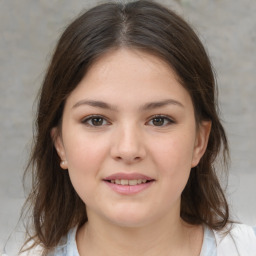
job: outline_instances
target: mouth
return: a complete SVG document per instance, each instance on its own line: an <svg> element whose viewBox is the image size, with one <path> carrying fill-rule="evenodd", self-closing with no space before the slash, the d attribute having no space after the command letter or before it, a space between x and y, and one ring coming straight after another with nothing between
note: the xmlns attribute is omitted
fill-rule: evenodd
<svg viewBox="0 0 256 256"><path fill-rule="evenodd" d="M104 179L104 181L114 184L126 186L133 186L147 183L155 181L152 179L149 180L145 179L128 179L130 180L126 179L114 179L108 180Z"/></svg>
<svg viewBox="0 0 256 256"><path fill-rule="evenodd" d="M130 174L124 173L117 173L103 179L103 180L111 189L120 194L127 195L137 194L138 193L149 188L156 180L150 177L137 173L128 173Z"/></svg>

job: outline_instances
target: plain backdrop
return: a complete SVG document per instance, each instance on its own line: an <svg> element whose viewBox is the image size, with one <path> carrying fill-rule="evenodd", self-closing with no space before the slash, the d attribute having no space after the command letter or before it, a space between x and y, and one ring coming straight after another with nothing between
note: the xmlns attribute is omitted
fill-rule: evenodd
<svg viewBox="0 0 256 256"><path fill-rule="evenodd" d="M32 125L36 107L35 99L53 50L60 34L66 26L76 15L102 1L86 0L0 0L0 153L0 249L17 223L21 207L24 200L24 193L21 180L25 165L29 155L30 146L32 139ZM227 132L230 143L232 164L231 162L228 190L228 196L234 218L248 224L256 226L256 100L256 0L183 0L179 1L161 0L160 2L174 9L186 19L192 25L199 35L208 51L217 74L220 95L219 99L223 122Z"/></svg>

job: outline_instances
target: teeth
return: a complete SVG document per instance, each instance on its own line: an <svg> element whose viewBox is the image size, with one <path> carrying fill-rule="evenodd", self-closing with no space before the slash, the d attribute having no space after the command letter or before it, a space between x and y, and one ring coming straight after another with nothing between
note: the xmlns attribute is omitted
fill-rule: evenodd
<svg viewBox="0 0 256 256"><path fill-rule="evenodd" d="M131 185L131 186L140 184L145 183L148 181L145 179L132 180L128 180L120 179L122 180L117 179L115 180L111 180L110 182L114 184L123 185Z"/></svg>
<svg viewBox="0 0 256 256"><path fill-rule="evenodd" d="M128 185L128 180L121 180L121 185Z"/></svg>
<svg viewBox="0 0 256 256"><path fill-rule="evenodd" d="M129 185L137 185L137 183L138 185L137 180L129 180Z"/></svg>

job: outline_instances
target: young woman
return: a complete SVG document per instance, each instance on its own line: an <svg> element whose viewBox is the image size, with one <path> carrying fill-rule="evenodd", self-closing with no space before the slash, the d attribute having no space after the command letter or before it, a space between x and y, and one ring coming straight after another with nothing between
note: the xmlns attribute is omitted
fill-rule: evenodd
<svg viewBox="0 0 256 256"><path fill-rule="evenodd" d="M34 148L29 166L33 173L33 188L27 202L33 217L28 225L28 241L24 248L26 254L36 255L35 250L39 250L40 255L112 256L143 255L215 256L256 255L256 238L253 229L244 225L232 224L226 199L215 171L215 158L221 154L224 168L228 157L228 145L225 133L218 116L215 80L209 59L199 39L187 23L170 10L150 1L139 1L126 4L116 3L103 4L88 11L71 23L60 38L42 86L36 123L37 129Z"/></svg>

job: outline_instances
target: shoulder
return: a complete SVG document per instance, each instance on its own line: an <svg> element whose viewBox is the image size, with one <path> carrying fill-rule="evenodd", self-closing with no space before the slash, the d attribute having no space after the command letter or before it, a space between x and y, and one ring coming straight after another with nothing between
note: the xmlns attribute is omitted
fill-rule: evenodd
<svg viewBox="0 0 256 256"><path fill-rule="evenodd" d="M48 256L79 256L76 243L76 237L77 227L73 227L75 228L70 229L67 235L61 239L60 243L59 244L54 250L53 252L47 255Z"/></svg>
<svg viewBox="0 0 256 256"><path fill-rule="evenodd" d="M47 253L47 256L79 256L76 243L76 235L77 227L70 229L67 235L63 237L59 243L51 252ZM42 256L42 251L43 251L42 247L38 246L37 247L20 254L18 255L21 256Z"/></svg>
<svg viewBox="0 0 256 256"><path fill-rule="evenodd" d="M40 246L38 246L34 248L19 254L19 256L42 256L43 248Z"/></svg>
<svg viewBox="0 0 256 256"><path fill-rule="evenodd" d="M217 245L217 255L220 256L227 256L231 255L236 256L256 256L256 231L251 227L244 224L234 224L230 227L230 231L227 233L223 232L225 231L220 232L214 231L215 236Z"/></svg>

